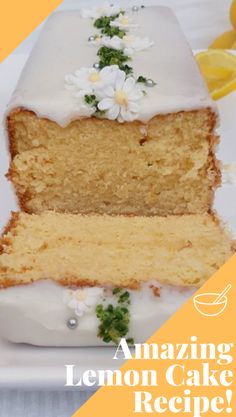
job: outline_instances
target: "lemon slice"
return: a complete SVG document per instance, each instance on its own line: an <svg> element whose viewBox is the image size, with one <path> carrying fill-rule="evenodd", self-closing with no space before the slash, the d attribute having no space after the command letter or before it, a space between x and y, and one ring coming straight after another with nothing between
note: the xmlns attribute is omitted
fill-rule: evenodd
<svg viewBox="0 0 236 417"><path fill-rule="evenodd" d="M207 51L196 54L196 59L198 63L209 90L213 99L216 100L223 97L236 89L236 56L233 55L223 50L219 49L211 49Z"/></svg>
<svg viewBox="0 0 236 417"><path fill-rule="evenodd" d="M231 6L230 9L230 19L232 24L235 29L236 27L236 0L232 0Z"/></svg>
<svg viewBox="0 0 236 417"><path fill-rule="evenodd" d="M236 43L236 32L235 30L231 30L226 32L225 32L218 37L213 42L209 47L209 48L224 49L231 49L232 46L235 41Z"/></svg>

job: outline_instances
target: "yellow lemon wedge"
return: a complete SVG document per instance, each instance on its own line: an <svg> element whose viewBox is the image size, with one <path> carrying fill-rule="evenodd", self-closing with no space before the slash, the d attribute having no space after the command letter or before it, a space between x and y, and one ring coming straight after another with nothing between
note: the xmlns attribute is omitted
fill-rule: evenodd
<svg viewBox="0 0 236 417"><path fill-rule="evenodd" d="M231 6L230 9L230 20L234 28L236 28L236 0L232 0Z"/></svg>
<svg viewBox="0 0 236 417"><path fill-rule="evenodd" d="M220 49L231 49L232 46L235 41L236 43L236 32L235 30L232 30L225 32L215 39L209 47L209 48Z"/></svg>
<svg viewBox="0 0 236 417"><path fill-rule="evenodd" d="M235 51L236 47L236 41L235 41L232 46L231 49L234 49Z"/></svg>
<svg viewBox="0 0 236 417"><path fill-rule="evenodd" d="M211 49L205 52L201 52L196 55L196 59L208 87L210 93L213 99L216 100L223 97L236 89L236 56L226 51L219 49Z"/></svg>

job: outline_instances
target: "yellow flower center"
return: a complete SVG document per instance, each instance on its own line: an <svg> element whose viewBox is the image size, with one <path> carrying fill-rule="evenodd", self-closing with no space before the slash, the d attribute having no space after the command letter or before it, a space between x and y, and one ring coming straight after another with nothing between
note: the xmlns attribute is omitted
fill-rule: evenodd
<svg viewBox="0 0 236 417"><path fill-rule="evenodd" d="M126 105L127 107L128 103L128 97L126 93L122 90L117 90L115 94L115 100L117 104L122 105Z"/></svg>
<svg viewBox="0 0 236 417"><path fill-rule="evenodd" d="M89 81L94 82L96 82L100 80L100 76L99 73L92 73L91 75L90 73L89 80Z"/></svg>
<svg viewBox="0 0 236 417"><path fill-rule="evenodd" d="M124 25L128 25L129 23L129 18L124 16L124 18L123 16L120 20L120 23Z"/></svg>
<svg viewBox="0 0 236 417"><path fill-rule="evenodd" d="M86 298L86 292L83 290L77 290L75 296L76 300L80 301L84 301Z"/></svg>

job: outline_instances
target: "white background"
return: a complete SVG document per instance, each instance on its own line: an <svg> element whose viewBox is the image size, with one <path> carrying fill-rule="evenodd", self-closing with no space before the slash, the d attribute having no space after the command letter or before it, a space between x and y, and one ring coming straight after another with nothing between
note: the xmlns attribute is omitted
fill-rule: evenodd
<svg viewBox="0 0 236 417"><path fill-rule="evenodd" d="M188 39L190 44L193 49L203 49L207 47L217 35L226 30L230 30L230 25L228 17L228 12L230 4L230 0L164 0L148 1L144 0L140 1L120 1L119 3L126 6L137 4L142 4L146 5L153 4L157 4L169 6L174 10ZM24 392L18 391L2 390L0 393L0 417L6 417L10 416L21 417L70 417L75 410L89 397L89 393L75 392L40 392L34 391ZM31 49L37 37L41 27L39 27L13 52L16 54L28 53ZM99 2L92 0L65 0L58 9L72 9L92 5ZM117 0L112 0L115 4Z"/></svg>

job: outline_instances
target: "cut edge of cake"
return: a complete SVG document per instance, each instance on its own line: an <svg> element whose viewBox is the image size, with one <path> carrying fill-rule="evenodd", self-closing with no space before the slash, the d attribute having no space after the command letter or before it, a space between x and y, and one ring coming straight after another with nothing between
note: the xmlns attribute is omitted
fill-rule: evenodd
<svg viewBox="0 0 236 417"><path fill-rule="evenodd" d="M211 212L215 190L221 183L220 164L215 155L215 148L218 142L218 137L215 132L216 114L210 109L194 110L190 112L182 112L164 115L157 115L146 124L139 121L128 122L117 126L117 121L101 120L94 118L83 118L72 121L66 128L62 128L54 122L43 118L38 118L36 114L26 109L19 109L11 112L7 120L9 140L9 145L12 161L7 177L14 184L21 209L30 213L39 213L45 210L54 210L64 212L82 213L87 214L94 212L111 214L158 215ZM55 201L53 195L54 189L49 189L50 199L37 186L40 182L44 184L43 176L37 171L36 164L38 158L49 159L49 163L55 161L53 146L71 147L70 139L72 135L74 142L74 151L83 145L84 137L88 136L88 146L101 146L104 139L109 147L106 135L108 129L113 132L118 129L112 141L117 140L117 144L111 144L112 150L116 145L119 149L119 135L127 135L126 129L134 137L129 143L127 140L127 151L129 150L139 157L143 164L147 164L150 168L143 166L143 171L138 172L134 169L133 176L137 175L136 183L132 192L132 203L129 196L132 178L130 167L126 167L125 152L121 149L121 160L130 178L128 182L130 186L126 184L127 190L122 194L121 190L124 186L122 178L118 178L117 187L113 176L114 183L106 188L106 176L101 169L97 168L91 180L97 187L96 200L92 197L93 204L89 202L91 192L94 196L93 190L83 190L84 179L77 172L79 165L75 166L73 171L73 157L71 161L72 175L80 186L81 193L77 190L76 185L71 182L70 203L66 203L66 197L60 194L60 190L55 188ZM196 114L203 118L207 117L208 131L205 138L198 145L196 138L194 146L205 161L202 166L193 171L194 184L200 184L201 178L203 182L202 193L198 193L199 202L191 194L192 187L188 179L182 182L183 192L176 176L172 185L179 197L179 202L171 202L170 187L173 175L173 166L170 182L169 181L167 155L166 160L167 166L158 166L158 162L153 161L152 152L146 153L143 146L161 146L159 138L167 136L165 129L170 129L174 132L174 121L176 117L176 127L178 131L178 118L190 117L188 116ZM181 175L188 175L188 170L184 169L185 159L192 165L199 163L194 158L194 149L191 156L191 141L188 145L186 139L183 148L183 155L179 161ZM20 129L27 132L27 125L17 121L19 118L28 120L32 125L37 124L38 131L35 140L30 144L32 132L30 131L28 140L26 133L24 137L19 137L16 126L21 123ZM53 134L51 139L43 136L46 125ZM91 139L92 132L97 131L101 130L99 140ZM149 193L145 192L145 186L141 185L144 180L150 183ZM181 141L181 135L187 135L187 125L175 140ZM163 190L161 183L158 187L158 174L164 183ZM100 175L105 175L103 184L99 179ZM151 183L153 174L156 179L155 183ZM75 129L78 129L78 138L75 137ZM138 200L143 201L142 207L139 206ZM203 150L203 146L209 146L208 150ZM180 153L181 145L176 145ZM82 200L85 194L87 203ZM53 170L57 169L53 162ZM115 168L111 166L109 173ZM169 123L171 117L173 126ZM184 152L189 145L189 151ZM164 170L168 169L166 177ZM104 186L107 191L104 194ZM60 139L56 140L57 134ZM52 177L56 177L54 172ZM85 174L88 179L89 174ZM73 193L76 197L72 197Z"/></svg>
<svg viewBox="0 0 236 417"><path fill-rule="evenodd" d="M20 285L26 285L39 280L51 279L63 286L85 287L83 286L120 287L139 289L141 284L154 279L160 283L182 287L200 286L229 259L236 249L236 245L230 234L216 215L193 215L160 217L114 216L89 216L46 212L40 215L31 215L21 212L13 213L0 241L0 289ZM69 228L69 232L55 230L55 225L60 223L60 227ZM23 227L27 228L27 241L22 241L25 237ZM28 241L29 245L28 252L21 248L26 246ZM64 268L64 272L56 270L58 261L59 268ZM133 267L133 272L129 271L126 278L125 271ZM57 264L49 266L48 259ZM16 262L16 271L10 262ZM34 235L30 236L30 230L34 230ZM64 259L60 265L60 256ZM47 268L54 272L47 273ZM94 228L94 236L90 235ZM46 252L46 258L41 254ZM88 267L90 271L85 275ZM29 243L32 238L34 243ZM47 225L46 230L43 221ZM42 231L43 237L39 236Z"/></svg>

